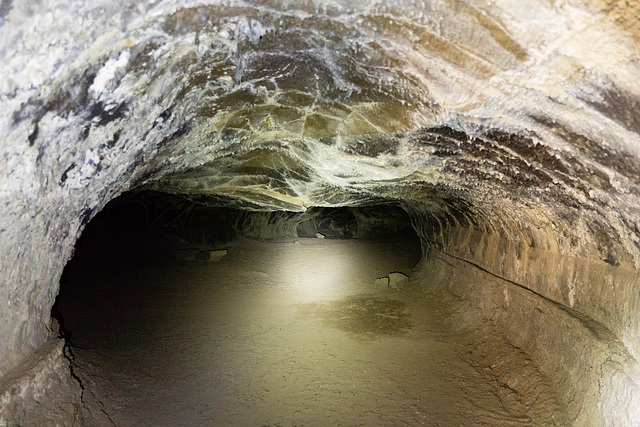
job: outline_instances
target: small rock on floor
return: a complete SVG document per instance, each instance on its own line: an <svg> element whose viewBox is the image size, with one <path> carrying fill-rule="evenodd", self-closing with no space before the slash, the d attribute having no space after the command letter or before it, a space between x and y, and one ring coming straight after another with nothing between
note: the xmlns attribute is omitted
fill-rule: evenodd
<svg viewBox="0 0 640 427"><path fill-rule="evenodd" d="M220 260L222 258L227 255L228 251L228 250L224 249L226 250L219 250L203 251L199 253L199 257L196 259L200 261L212 262L216 262Z"/></svg>
<svg viewBox="0 0 640 427"><path fill-rule="evenodd" d="M184 261L217 262L229 252L226 249L222 250L209 250L202 251L195 249L188 249L175 252L176 259Z"/></svg>
<svg viewBox="0 0 640 427"><path fill-rule="evenodd" d="M408 285L409 283L409 277L406 275L402 273L398 272L394 272L389 274L389 287L393 288L394 289L399 289Z"/></svg>
<svg viewBox="0 0 640 427"><path fill-rule="evenodd" d="M382 288L387 288L389 284L389 277L383 277L376 279L374 282L374 286Z"/></svg>

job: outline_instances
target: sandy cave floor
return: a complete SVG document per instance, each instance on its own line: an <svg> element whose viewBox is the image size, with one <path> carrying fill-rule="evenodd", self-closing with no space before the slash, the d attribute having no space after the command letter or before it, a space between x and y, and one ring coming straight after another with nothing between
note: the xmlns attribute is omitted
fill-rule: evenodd
<svg viewBox="0 0 640 427"><path fill-rule="evenodd" d="M177 261L159 257L78 254L59 303L65 325L75 346L76 372L86 386L85 401L94 411L105 412L116 425L229 425L258 426L329 425L537 425L528 408L510 395L518 390L507 390L467 360L478 337L451 327L451 306L416 283L402 290L374 288L373 280L394 271L409 273L420 257L415 242L301 239L297 242L247 242L229 246L229 254L216 263Z"/></svg>

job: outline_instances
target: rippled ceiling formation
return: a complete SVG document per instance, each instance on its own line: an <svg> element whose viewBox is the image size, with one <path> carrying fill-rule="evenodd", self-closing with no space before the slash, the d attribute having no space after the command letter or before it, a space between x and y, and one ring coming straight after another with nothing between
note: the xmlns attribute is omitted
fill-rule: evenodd
<svg viewBox="0 0 640 427"><path fill-rule="evenodd" d="M640 132L638 73L638 9L633 2L564 2L450 1L349 1L249 2L235 1L62 3L50 2L47 13L35 5L4 2L6 25L20 28L14 37L3 37L3 124L20 150L32 146L26 158L2 160L8 171L28 162L41 187L58 186L73 192L107 176L133 175L128 186L148 182L154 188L172 192L210 194L241 201L242 206L258 209L304 210L307 206L358 205L380 199L425 202L446 210L451 198L487 217L508 198L506 210L535 209L537 205L560 204L559 211L578 204L598 213L614 226L640 226L637 213L640 164ZM622 246L636 247L621 234ZM61 149L74 140L72 151Z"/></svg>

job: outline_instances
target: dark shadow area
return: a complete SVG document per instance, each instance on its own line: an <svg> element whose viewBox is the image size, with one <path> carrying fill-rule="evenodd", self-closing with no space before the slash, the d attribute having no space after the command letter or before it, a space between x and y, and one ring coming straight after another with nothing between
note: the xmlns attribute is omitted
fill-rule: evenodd
<svg viewBox="0 0 640 427"><path fill-rule="evenodd" d="M378 240L384 239L405 238L409 239L416 238L415 232L411 224L408 214L402 209L395 205L375 205L373 206L352 208L348 207L332 208L312 208L300 216L301 220L297 227L297 233L299 237L316 237L316 233L321 233L325 238L336 239L347 239L354 238Z"/></svg>
<svg viewBox="0 0 640 427"><path fill-rule="evenodd" d="M105 315L105 307L113 311L114 319L104 315L96 324L107 329L110 322L120 322L114 317L130 315L154 304L153 299L162 295L173 285L165 271L179 269L185 263L213 264L225 256L230 247L255 240L277 242L292 242L299 238L339 240L347 239L374 242L401 242L411 255L405 264L412 267L420 260L420 243L406 212L396 205L380 205L361 207L329 208L323 207L311 208L304 212L260 212L225 207L226 200L215 197L176 195L152 191L131 191L113 200L88 223L62 276L59 294L52 309L52 315L60 324L62 333L70 344L78 346L84 345L76 330L84 315L95 316L90 306L100 307L100 312ZM139 286L135 285L137 274L140 281ZM83 311L83 315L78 315L74 310ZM148 323L149 319L139 319L143 323Z"/></svg>
<svg viewBox="0 0 640 427"><path fill-rule="evenodd" d="M318 233L329 239L364 239L379 240L400 238L418 240L407 213L400 207L392 204L357 207L313 207L304 212L277 211L273 212L251 211L226 207L224 199L213 197L176 195L152 191L134 191L125 193L112 201L90 221L76 245L76 253L86 250L102 250L129 254L134 253L150 255L172 255L175 251L190 248L209 250L221 247L238 239L251 238L267 235L275 239L316 238ZM258 227L264 228L267 232L261 233Z"/></svg>

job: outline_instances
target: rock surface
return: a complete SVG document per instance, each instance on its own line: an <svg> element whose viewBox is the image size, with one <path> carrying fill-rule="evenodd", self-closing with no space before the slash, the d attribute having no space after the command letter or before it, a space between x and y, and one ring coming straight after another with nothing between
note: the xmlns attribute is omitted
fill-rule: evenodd
<svg viewBox="0 0 640 427"><path fill-rule="evenodd" d="M39 424L44 425L109 425L111 420L100 411L91 392L85 389L85 385L75 373L75 362L73 353L70 353L63 340L55 339L42 346L33 354L26 358L16 370L5 377L0 384L0 425L6 426ZM89 410L88 402L94 403L95 411Z"/></svg>
<svg viewBox="0 0 640 427"><path fill-rule="evenodd" d="M377 278L374 282L374 286L378 288L384 288L386 289L389 285L389 277L380 277L382 278Z"/></svg>
<svg viewBox="0 0 640 427"><path fill-rule="evenodd" d="M58 332L50 324L50 314L64 267L84 226L107 202L125 190L144 187L175 193L214 197L217 203L253 210L302 212L313 206L333 207L396 203L408 211L427 251L434 249L523 288L610 332L628 352L631 365L640 357L640 123L639 2L590 0L544 1L314 1L287 2L263 1L118 1L54 0L40 4L7 0L0 5L0 205L0 371L2 379ZM614 385L596 402L605 418L621 416L614 403L637 397L638 389L626 382Z"/></svg>
<svg viewBox="0 0 640 427"><path fill-rule="evenodd" d="M226 250L209 250L187 249L189 250L176 251L175 253L176 259L186 261L214 262L216 262L223 258L229 252Z"/></svg>
<svg viewBox="0 0 640 427"><path fill-rule="evenodd" d="M388 286L393 289L401 289L409 284L409 277L403 273L397 272L393 272L389 274L389 279Z"/></svg>

